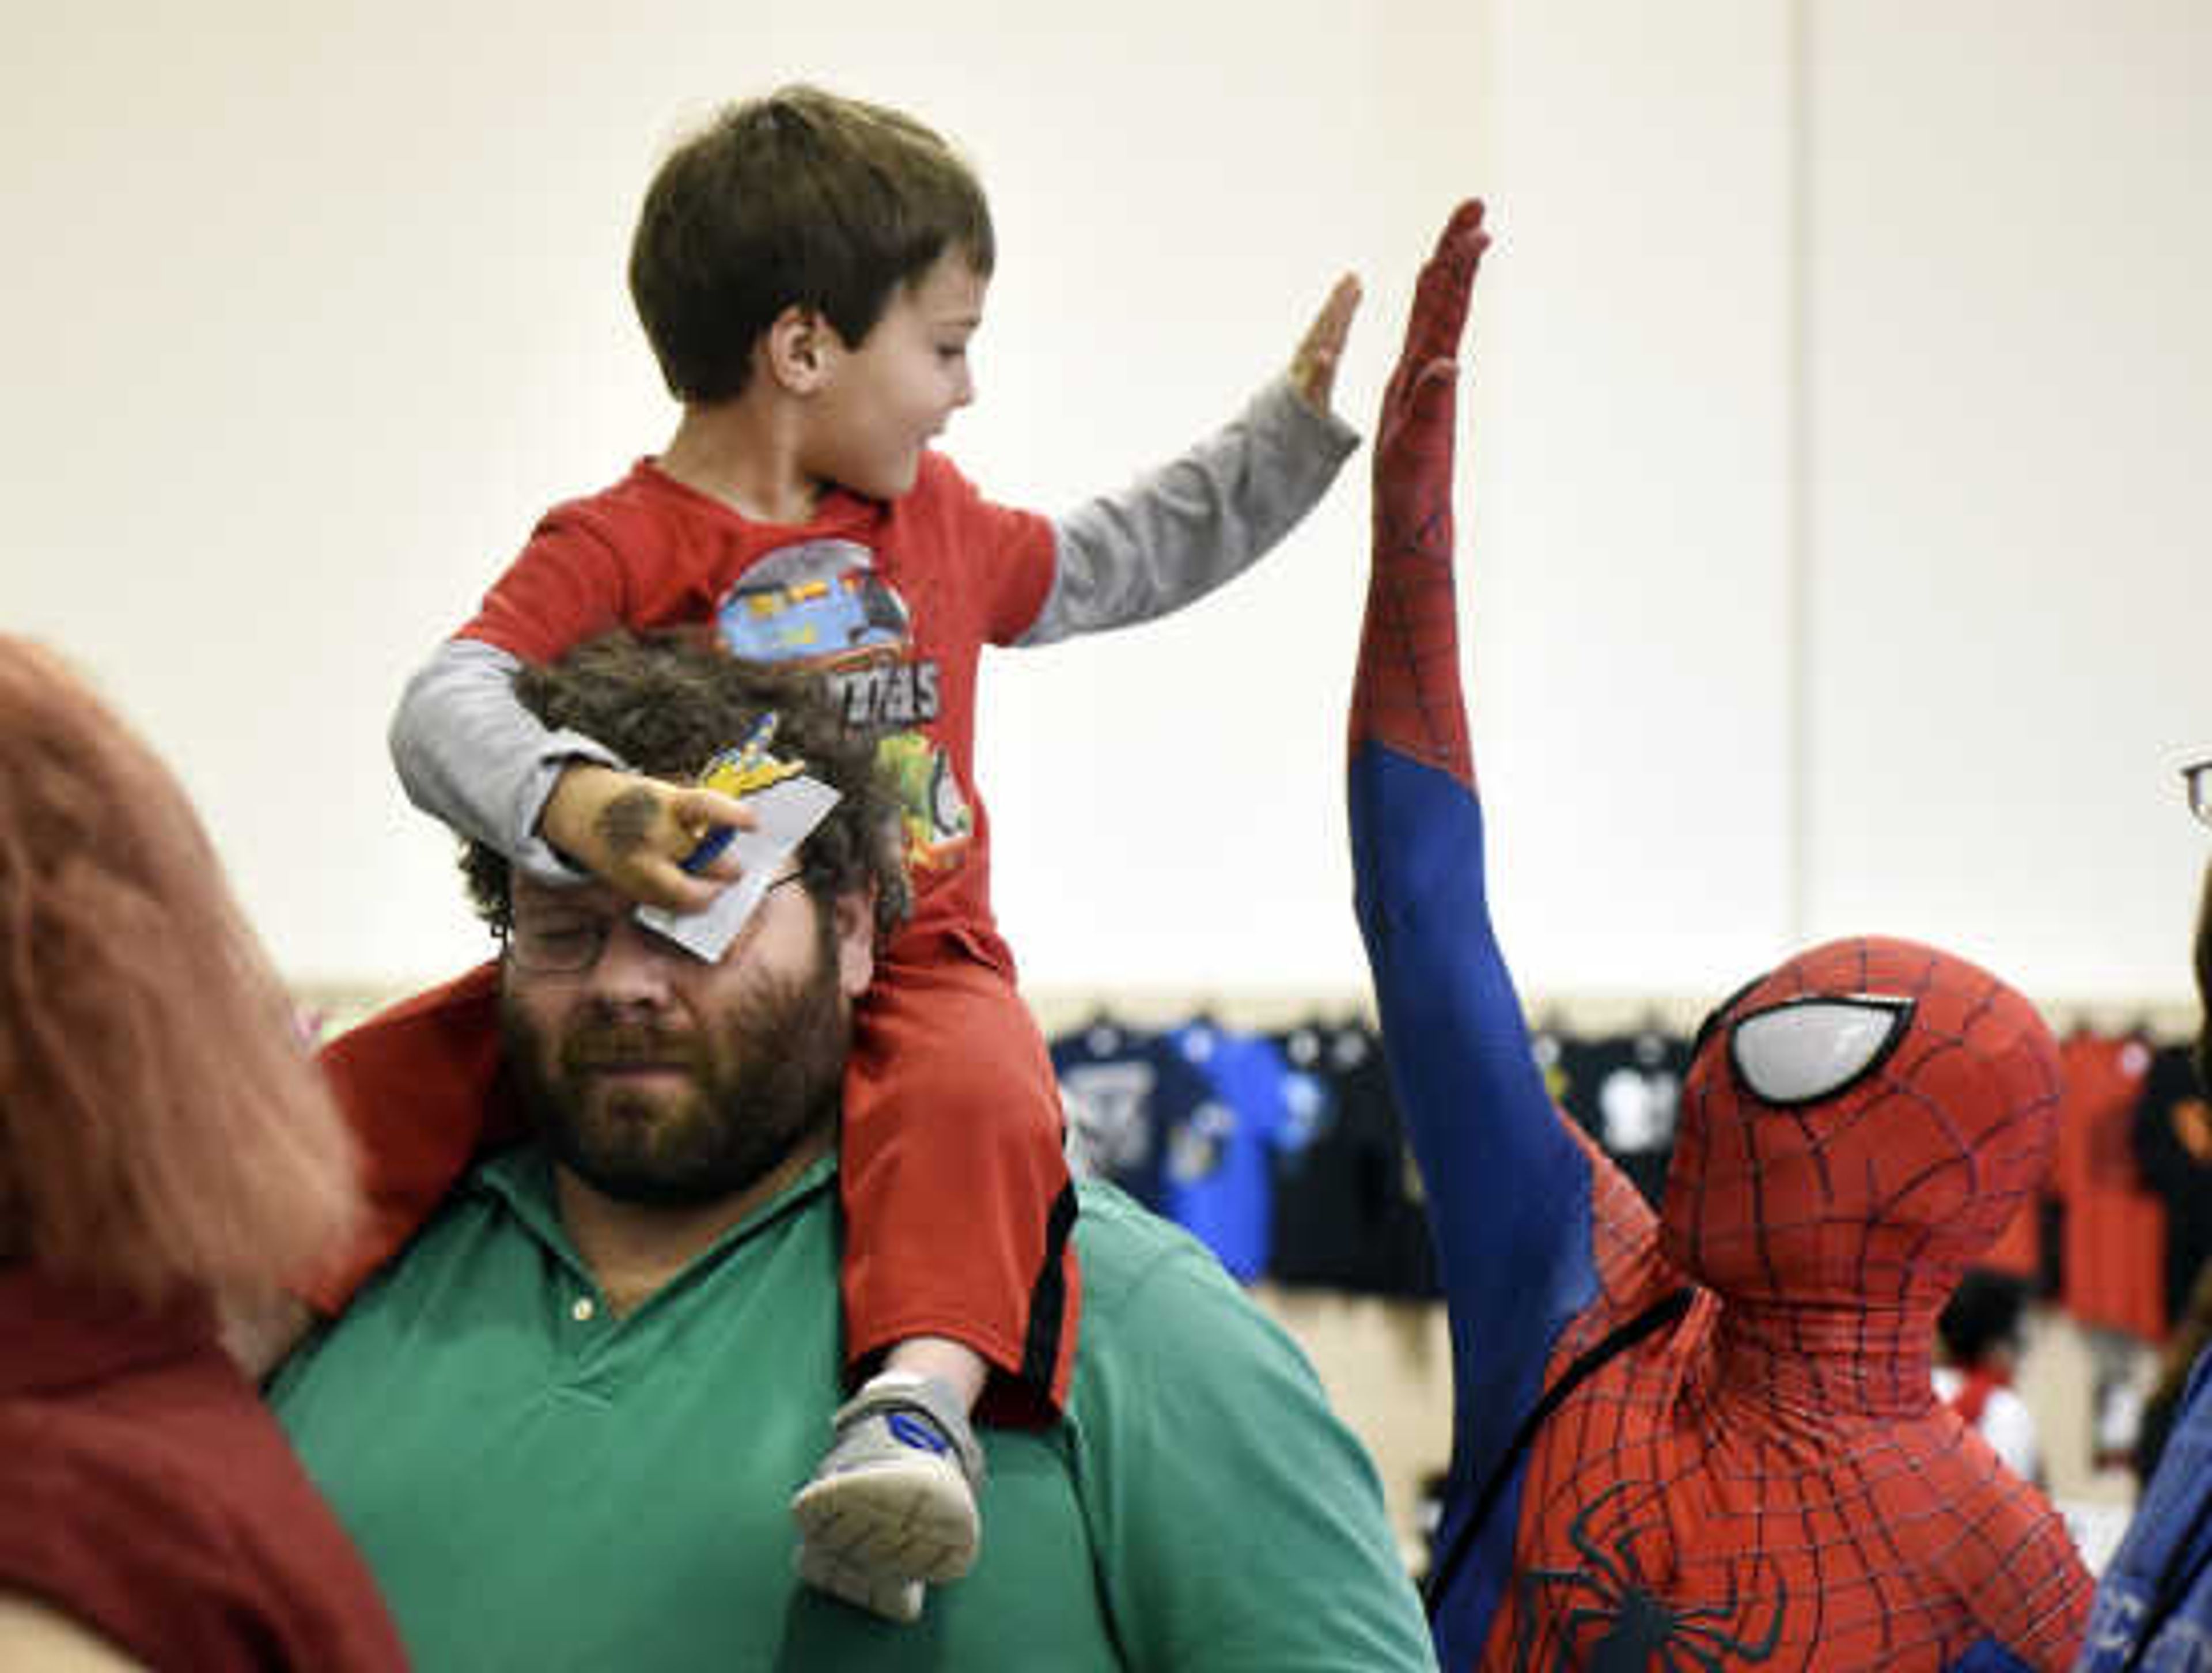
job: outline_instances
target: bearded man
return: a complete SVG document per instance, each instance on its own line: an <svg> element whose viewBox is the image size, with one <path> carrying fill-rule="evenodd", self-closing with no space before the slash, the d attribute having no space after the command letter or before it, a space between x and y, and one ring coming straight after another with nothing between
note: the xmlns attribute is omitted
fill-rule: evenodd
<svg viewBox="0 0 2212 1673"><path fill-rule="evenodd" d="M520 676L517 694L546 724L601 739L639 771L684 780L775 713L773 751L838 800L787 856L762 862L757 905L717 959L685 949L602 886L545 887L479 848L464 863L478 909L504 944L501 958L340 1038L325 1057L343 1102L410 1098L454 1111L456 1143L489 1127L514 1141L474 1165L441 1212L276 1377L271 1396L297 1448L375 1572L418 1668L948 1668L1376 1670L1435 1664L1366 1454L1330 1414L1310 1367L1197 1243L1105 1187L1083 1187L1074 1235L1085 1275L1085 1322L1065 1417L1048 1429L985 1431L982 1506L998 1534L962 1585L933 1596L920 1621L900 1627L799 1583L786 1498L814 1467L840 1392L838 1104L853 1009L905 899L890 797L820 686L776 682L708 648L616 637ZM975 1233L957 1202L944 1204L947 1238ZM451 1156L419 1158L428 1177L454 1177Z"/></svg>

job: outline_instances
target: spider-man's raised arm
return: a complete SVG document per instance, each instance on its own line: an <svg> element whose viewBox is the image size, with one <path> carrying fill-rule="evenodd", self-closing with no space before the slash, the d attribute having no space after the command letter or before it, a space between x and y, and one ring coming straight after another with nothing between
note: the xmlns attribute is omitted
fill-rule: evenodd
<svg viewBox="0 0 2212 1673"><path fill-rule="evenodd" d="M1521 1005L1495 937L1486 898L1483 827L1458 670L1451 499L1457 350L1475 272L1487 240L1479 203L1455 212L1420 277L1402 357L1385 394L1374 457L1373 563L1350 727L1348 775L1357 897L1397 1098L1423 1175L1449 1307L1455 1358L1455 1458L1443 1544L1540 1395L1547 1362L1564 1326L1600 1299L1592 1249L1592 1163L1556 1112L1534 1058ZM1439 1623L1445 1643L1479 1637L1508 1562L1514 1519L1510 1505L1491 1518Z"/></svg>

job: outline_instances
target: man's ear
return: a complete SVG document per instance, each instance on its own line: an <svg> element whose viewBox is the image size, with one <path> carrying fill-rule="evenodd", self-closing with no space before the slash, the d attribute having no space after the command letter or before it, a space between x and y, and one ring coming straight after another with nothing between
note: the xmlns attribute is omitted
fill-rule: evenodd
<svg viewBox="0 0 2212 1673"><path fill-rule="evenodd" d="M875 890L872 887L840 895L835 904L833 926L837 954L840 986L848 998L856 999L872 985L875 970Z"/></svg>
<svg viewBox="0 0 2212 1673"><path fill-rule="evenodd" d="M781 387L793 394L811 394L826 380L844 346L842 338L820 311L794 302L784 307L760 338L756 351L759 367Z"/></svg>

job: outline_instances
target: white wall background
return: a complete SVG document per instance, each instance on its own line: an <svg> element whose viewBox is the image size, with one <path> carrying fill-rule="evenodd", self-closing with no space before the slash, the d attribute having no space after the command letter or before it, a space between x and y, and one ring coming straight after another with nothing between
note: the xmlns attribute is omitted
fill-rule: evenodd
<svg viewBox="0 0 2212 1673"><path fill-rule="evenodd" d="M649 0L627 6L209 0L199 3L16 7L0 69L0 204L9 279L0 317L0 622L70 649L179 765L281 963L301 982L386 984L439 975L479 951L451 881L447 843L396 791L381 732L404 676L471 606L548 502L611 480L672 427L621 282L630 214L661 149L720 100L802 77L915 108L976 157L994 192L1003 254L980 356L984 396L949 438L961 464L1000 497L1051 508L1127 476L1212 424L1281 360L1337 271L1357 268L1370 289L1340 395L1364 426L1389 365L1413 267L1456 196L1487 196L1499 238L1478 307L1463 506L1478 728L1501 917L1526 983L1537 992L1717 994L1803 937L1877 928L1951 942L2051 1000L2179 1001L2201 841L2179 813L2172 768L2212 742L2203 479L2212 433L2211 242L2202 184L2212 147L2212 12L2192 0L1406 0L1361 9L1130 0L1113 9L859 1L826 11ZM1363 586L1365 457L1292 544L1231 593L1150 630L989 666L981 770L998 823L1000 913L1036 987L1242 993L1359 987L1339 788L1343 715Z"/></svg>

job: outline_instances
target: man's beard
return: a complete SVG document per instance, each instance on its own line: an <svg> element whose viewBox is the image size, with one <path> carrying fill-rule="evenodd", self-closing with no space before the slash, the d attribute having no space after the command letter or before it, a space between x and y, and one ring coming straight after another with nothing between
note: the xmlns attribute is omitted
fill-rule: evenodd
<svg viewBox="0 0 2212 1673"><path fill-rule="evenodd" d="M699 1206L736 1194L766 1177L805 1141L833 1124L850 1039L850 1011L836 982L835 952L826 924L811 974L769 979L694 1031L587 1012L556 1041L550 1041L509 998L501 1000L506 1058L525 1111L555 1161L607 1198L635 1205ZM674 1066L687 1076L683 1090L632 1091L599 1086L597 1070L617 1064Z"/></svg>

